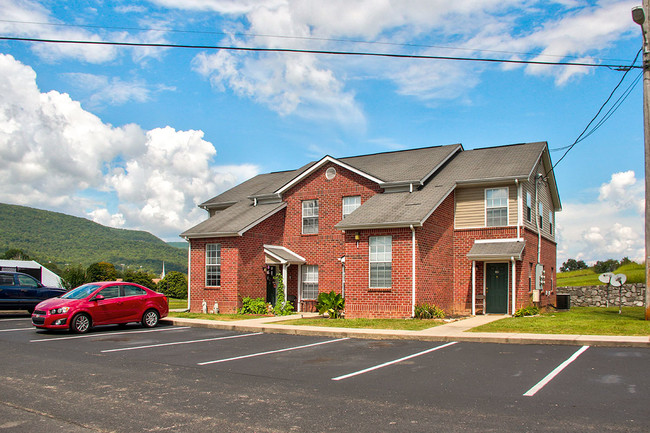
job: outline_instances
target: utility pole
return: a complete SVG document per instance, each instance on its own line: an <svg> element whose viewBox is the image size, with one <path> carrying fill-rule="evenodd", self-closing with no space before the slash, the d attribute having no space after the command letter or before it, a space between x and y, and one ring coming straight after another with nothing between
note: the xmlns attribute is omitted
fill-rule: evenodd
<svg viewBox="0 0 650 433"><path fill-rule="evenodd" d="M650 321L650 292L649 288L650 280L650 224L649 220L650 216L650 169L650 49L648 41L648 36L650 32L650 0L643 0L643 5L632 8L632 17L634 22L641 26L643 41L643 101L644 123L645 187L645 255L646 277L645 302L645 319Z"/></svg>

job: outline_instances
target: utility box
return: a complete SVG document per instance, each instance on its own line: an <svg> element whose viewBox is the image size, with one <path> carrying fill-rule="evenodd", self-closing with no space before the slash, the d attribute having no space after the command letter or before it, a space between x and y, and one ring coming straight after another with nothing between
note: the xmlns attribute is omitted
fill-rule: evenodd
<svg viewBox="0 0 650 433"><path fill-rule="evenodd" d="M556 294L556 308L559 310L569 310L570 308L570 295L568 294Z"/></svg>

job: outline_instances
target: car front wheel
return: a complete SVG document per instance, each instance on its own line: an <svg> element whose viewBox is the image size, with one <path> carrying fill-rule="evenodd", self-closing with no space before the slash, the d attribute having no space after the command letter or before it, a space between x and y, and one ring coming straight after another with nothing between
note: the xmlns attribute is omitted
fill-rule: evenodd
<svg viewBox="0 0 650 433"><path fill-rule="evenodd" d="M85 333L90 329L91 325L91 320L89 316L85 314L78 314L72 319L70 328L72 332L79 333Z"/></svg>
<svg viewBox="0 0 650 433"><path fill-rule="evenodd" d="M159 321L159 315L157 311L153 309L151 309L146 311L143 315L142 320L142 324L144 327L151 328L156 327Z"/></svg>

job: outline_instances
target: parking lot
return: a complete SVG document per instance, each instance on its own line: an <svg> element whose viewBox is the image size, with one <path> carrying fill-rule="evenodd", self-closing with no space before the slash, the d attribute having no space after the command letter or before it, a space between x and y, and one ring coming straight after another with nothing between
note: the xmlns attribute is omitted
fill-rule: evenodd
<svg viewBox="0 0 650 433"><path fill-rule="evenodd" d="M0 372L0 431L32 431L49 424L48 431L92 431L435 431L650 431L650 374L650 350L635 348L608 348L583 346L513 345L454 342L448 343L396 340L366 340L235 332L211 329L165 326L149 330L136 325L99 328L86 335L35 331L26 315L0 315Z"/></svg>

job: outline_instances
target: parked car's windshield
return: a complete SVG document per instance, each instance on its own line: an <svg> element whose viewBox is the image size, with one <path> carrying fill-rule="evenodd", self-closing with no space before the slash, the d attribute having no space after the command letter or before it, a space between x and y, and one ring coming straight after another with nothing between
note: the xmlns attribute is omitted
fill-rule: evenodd
<svg viewBox="0 0 650 433"><path fill-rule="evenodd" d="M85 284L74 289L61 296L61 298L68 299L82 299L88 296L101 286L100 285L94 284Z"/></svg>

